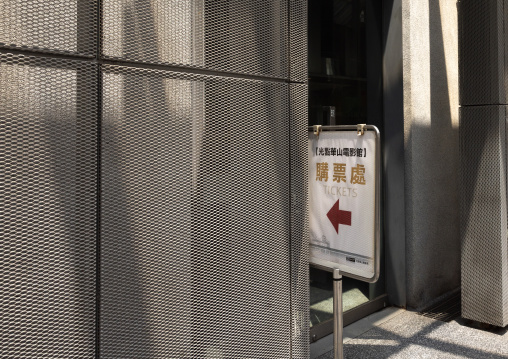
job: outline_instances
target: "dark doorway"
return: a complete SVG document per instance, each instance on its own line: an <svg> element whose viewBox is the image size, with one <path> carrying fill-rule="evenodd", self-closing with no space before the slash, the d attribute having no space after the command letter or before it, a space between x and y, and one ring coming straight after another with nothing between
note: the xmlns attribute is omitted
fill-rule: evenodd
<svg viewBox="0 0 508 359"><path fill-rule="evenodd" d="M382 2L377 0L309 0L308 17L309 69L309 125L353 125L364 123L376 125L383 134L382 61L382 34L381 19ZM380 280L375 285L347 278L344 279L343 303L345 325L359 319L383 307L386 297L383 270L383 257L382 255ZM314 268L310 268L310 315L311 337L314 341L332 332L333 309L332 277L330 273Z"/></svg>

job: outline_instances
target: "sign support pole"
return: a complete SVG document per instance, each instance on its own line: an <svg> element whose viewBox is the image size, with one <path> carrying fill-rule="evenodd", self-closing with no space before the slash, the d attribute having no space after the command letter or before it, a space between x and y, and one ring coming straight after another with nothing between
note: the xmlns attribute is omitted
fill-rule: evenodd
<svg viewBox="0 0 508 359"><path fill-rule="evenodd" d="M334 329L333 333L334 349L334 359L343 359L343 316L342 293L342 276L339 269L334 269L333 274L333 301Z"/></svg>

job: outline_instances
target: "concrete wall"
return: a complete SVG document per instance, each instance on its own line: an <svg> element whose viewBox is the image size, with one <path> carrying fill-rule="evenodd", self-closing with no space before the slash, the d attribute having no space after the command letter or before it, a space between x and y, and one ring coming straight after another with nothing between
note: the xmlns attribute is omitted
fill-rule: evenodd
<svg viewBox="0 0 508 359"><path fill-rule="evenodd" d="M460 286L459 190L458 181L459 146L458 141L458 36L456 2L447 0L402 0L403 83L404 91L405 199L406 255L407 280L406 284L407 304L409 308L421 309L438 297Z"/></svg>

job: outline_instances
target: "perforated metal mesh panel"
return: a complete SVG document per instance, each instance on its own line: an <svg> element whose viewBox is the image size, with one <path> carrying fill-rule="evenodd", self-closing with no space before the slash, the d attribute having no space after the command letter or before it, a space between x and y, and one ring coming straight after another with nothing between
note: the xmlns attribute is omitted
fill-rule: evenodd
<svg viewBox="0 0 508 359"><path fill-rule="evenodd" d="M96 214L96 125L97 97L96 66L90 63L6 54L0 54L0 217L0 358L94 358L95 342L95 260Z"/></svg>
<svg viewBox="0 0 508 359"><path fill-rule="evenodd" d="M290 82L306 82L306 0L272 1L153 0L147 1L97 0L9 0L0 2L0 166L6 170L0 180L1 213L0 293L0 358L94 358L97 352L104 358L308 358L308 257L305 204L307 99L306 86ZM100 35L102 53L97 57ZM28 56L7 54L11 50Z"/></svg>
<svg viewBox="0 0 508 359"><path fill-rule="evenodd" d="M203 0L161 0L139 1L103 0L103 53L105 57L152 63L161 63L191 65L199 65L203 63L203 39L204 27Z"/></svg>
<svg viewBox="0 0 508 359"><path fill-rule="evenodd" d="M269 76L281 78L287 78L289 65L287 44L288 34L288 2L284 0L216 1L211 0L205 2L205 66L212 69Z"/></svg>
<svg viewBox="0 0 508 359"><path fill-rule="evenodd" d="M506 130L506 106L482 106L480 107L461 107L460 112L461 184L462 188L461 197L462 277L462 317L503 327L508 324L508 245L506 185Z"/></svg>
<svg viewBox="0 0 508 359"><path fill-rule="evenodd" d="M103 52L106 57L150 63L182 65L216 70L283 78L287 77L288 69L287 51L288 25L288 8L287 1L279 0L267 1L263 0L251 1L177 0L154 0L142 2L128 2L117 0L103 0L104 23L103 36Z"/></svg>
<svg viewBox="0 0 508 359"><path fill-rule="evenodd" d="M292 273L290 246L290 185L303 186L303 177L290 182L289 85L284 83L202 76L107 66L103 78L104 84L102 150L101 311L101 355L106 358L203 358L216 357L239 358L282 358L291 356L290 330L301 337L308 325L305 310L307 289L301 288L307 277L303 268L308 263L302 238L303 224L296 224L293 253L297 271ZM302 292L295 288L293 301L298 320L291 322L291 284L297 284ZM293 125L299 128L304 125L305 111L298 107ZM301 353L305 353L305 344L294 342ZM294 163L305 164L304 159L292 157ZM303 222L301 210L294 219ZM303 201L305 190L300 196L296 203ZM296 136L293 141L300 143L302 139Z"/></svg>
<svg viewBox="0 0 508 359"><path fill-rule="evenodd" d="M505 0L500 0L483 2L472 0L460 0L458 4L459 36L459 65L460 73L459 92L460 96L459 100L461 105L504 104L508 103L506 97L507 72L505 74L505 38L504 31L506 15L504 11L508 11L508 6L504 6Z"/></svg>
<svg viewBox="0 0 508 359"><path fill-rule="evenodd" d="M307 102L308 94L308 86L301 84L290 84L290 128L291 153L290 157L291 171L291 281L292 307L292 358L309 358L309 267L309 235L307 205L307 187L308 165L307 142L308 110Z"/></svg>
<svg viewBox="0 0 508 359"><path fill-rule="evenodd" d="M28 49L36 51L50 52L69 53L91 56L95 55L96 33L97 1L91 0L46 0L42 1L26 0L1 0L0 5L0 47Z"/></svg>
<svg viewBox="0 0 508 359"><path fill-rule="evenodd" d="M290 42L289 40L290 50L290 71L289 78L293 81L307 83L308 79L307 52L307 20L308 12L306 0L290 0L289 3L290 9L289 28ZM305 99L307 103L307 93Z"/></svg>

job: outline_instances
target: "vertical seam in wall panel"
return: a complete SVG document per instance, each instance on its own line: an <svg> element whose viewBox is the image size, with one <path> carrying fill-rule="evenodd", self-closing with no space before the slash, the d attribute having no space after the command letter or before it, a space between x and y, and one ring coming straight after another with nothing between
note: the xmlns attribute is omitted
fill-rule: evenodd
<svg viewBox="0 0 508 359"><path fill-rule="evenodd" d="M499 104L505 104L504 72L504 9L504 0L498 0L498 3L496 7L496 35L497 33L496 42L497 55L498 61L497 74L496 78L497 78L498 97Z"/></svg>
<svg viewBox="0 0 508 359"><path fill-rule="evenodd" d="M100 359L100 318L101 278L100 274L101 264L101 181L101 170L102 162L101 158L102 138L102 66L99 62L102 52L102 0L97 0L96 38L96 57L97 65L96 69L97 73L97 160L97 187L96 230L96 322L95 345L95 359Z"/></svg>
<svg viewBox="0 0 508 359"><path fill-rule="evenodd" d="M506 97L505 74L505 53L506 49L505 40L505 8L504 4L505 0L501 0L500 8L501 7L500 15L502 24L501 23L502 28L502 32L500 35L502 40L501 43L503 45L501 49L498 50L500 53L502 67L501 65L501 72L499 80L501 89L501 93L499 97L501 104L506 104Z"/></svg>
<svg viewBox="0 0 508 359"><path fill-rule="evenodd" d="M501 185L505 191L500 200L505 202L505 212L503 218L505 222L505 228L501 232L501 234L505 233L504 239L505 243L503 244L501 241L501 252L503 252L503 248L508 244L506 242L508 239L506 235L508 224L506 220L508 216L507 195L507 149L506 122L506 106L502 104L502 119L500 131L501 141L502 146L501 151L501 166L503 166L503 171L501 172L506 177L502 178L503 182ZM502 290L501 301L502 301L501 306L502 310L501 310L503 318L501 319L502 323L506 323L507 319L505 315L506 311L506 305L503 300L506 294L506 270L507 262L507 257L501 259L502 272L502 276L504 277L501 281L501 292ZM499 240L503 241L503 237ZM503 83L504 85L504 78Z"/></svg>
<svg viewBox="0 0 508 359"><path fill-rule="evenodd" d="M286 42L287 66L287 77L288 81L287 85L287 99L289 119L289 125L287 129L289 142L288 154L289 168L289 182L290 186L289 197L289 214L288 218L289 224L289 245L290 267L290 272L288 273L289 287L290 288L289 295L290 310L289 323L289 332L290 338L289 343L290 353L290 358L293 358L293 333L292 329L293 315L293 293L292 282L293 260L292 244L293 239L292 232L292 213L293 209L292 204L292 191L293 187L292 176L291 151L292 147L291 134L291 122L293 117L291 114L291 90L290 86L291 80L291 55L290 51L291 47L291 0L287 0L287 25Z"/></svg>
<svg viewBox="0 0 508 359"><path fill-rule="evenodd" d="M97 197L96 220L96 334L95 332L96 350L95 355L96 359L100 359L100 290L101 284L100 280L101 256L101 235L100 237L101 229L101 167L102 163L101 158L102 128L102 73L102 68L99 64L97 67L97 99L98 103L97 110L97 182L97 191L96 195Z"/></svg>
<svg viewBox="0 0 508 359"><path fill-rule="evenodd" d="M292 60L291 55L291 38L292 40L291 31L292 27L291 26L291 0L287 0L287 25L286 42L287 64L287 76L288 82L292 82L291 71L292 66L291 61Z"/></svg>
<svg viewBox="0 0 508 359"><path fill-rule="evenodd" d="M507 12L507 7L505 6L506 0L504 0L502 4L503 9L503 43L505 43L503 54L503 74L502 72L503 78L502 77L503 85L503 96L502 100L504 105L508 103L507 98L507 75L506 66L508 46L506 46L506 21L508 13Z"/></svg>

